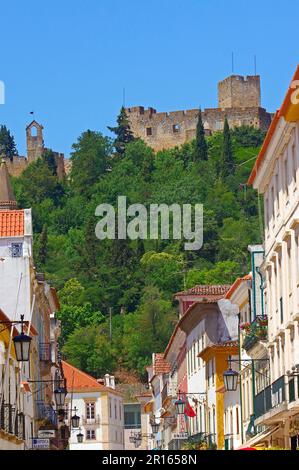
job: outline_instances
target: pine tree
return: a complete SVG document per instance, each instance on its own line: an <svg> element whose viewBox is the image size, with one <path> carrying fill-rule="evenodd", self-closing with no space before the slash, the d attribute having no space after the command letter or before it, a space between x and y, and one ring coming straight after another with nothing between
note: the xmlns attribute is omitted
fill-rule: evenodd
<svg viewBox="0 0 299 470"><path fill-rule="evenodd" d="M226 177L233 174L235 171L235 165L232 147L232 144L230 130L227 118L225 118L224 124L223 135L223 139L221 159L220 168L220 177Z"/></svg>
<svg viewBox="0 0 299 470"><path fill-rule="evenodd" d="M117 118L117 127L108 127L108 129L116 135L115 139L114 144L115 149L118 155L123 155L125 151L125 146L134 140L134 137L130 127L129 121L124 107L122 107L119 114Z"/></svg>
<svg viewBox="0 0 299 470"><path fill-rule="evenodd" d="M10 133L10 132L5 125L1 125L0 128L0 155L3 155L10 158L11 161L16 154L17 156L17 151L15 143L14 138Z"/></svg>
<svg viewBox="0 0 299 470"><path fill-rule="evenodd" d="M47 229L47 225L44 225L40 236L39 256L40 263L43 265L45 264L47 257L47 248L48 240Z"/></svg>
<svg viewBox="0 0 299 470"><path fill-rule="evenodd" d="M203 126L201 109L199 109L197 125L196 130L195 151L194 159L198 162L199 161L207 160L208 158L208 148L207 143L205 137L204 126Z"/></svg>

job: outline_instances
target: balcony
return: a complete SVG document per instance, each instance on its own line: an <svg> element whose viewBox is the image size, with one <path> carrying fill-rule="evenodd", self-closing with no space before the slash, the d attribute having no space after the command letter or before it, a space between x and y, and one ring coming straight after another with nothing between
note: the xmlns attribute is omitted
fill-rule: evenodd
<svg viewBox="0 0 299 470"><path fill-rule="evenodd" d="M36 401L36 416L38 420L43 420L47 421L56 427L57 423L57 415L55 411L51 405L47 404L46 404L42 401Z"/></svg>
<svg viewBox="0 0 299 470"><path fill-rule="evenodd" d="M259 393L254 397L254 405L255 421L255 425L259 424L263 422L271 424L278 420L279 422L279 415L282 419L284 417L284 413L287 409L287 398L289 402L295 399L292 394L292 384L285 384L285 376L282 376L274 382ZM289 392L289 396L287 397L287 391ZM258 419L262 417L262 419Z"/></svg>
<svg viewBox="0 0 299 470"><path fill-rule="evenodd" d="M0 430L1 430L8 434L16 436L18 439L23 440L25 439L25 418L24 413L20 412L16 414L15 408L10 404L2 402L2 407L0 413Z"/></svg>
<svg viewBox="0 0 299 470"><path fill-rule="evenodd" d="M51 343L40 343L39 346L39 357L40 361L45 362L50 362L51 360Z"/></svg>
<svg viewBox="0 0 299 470"><path fill-rule="evenodd" d="M172 399L176 399L177 397L177 382L175 381L167 381L164 386L161 393L162 405L165 406L165 405L168 401L172 401Z"/></svg>
<svg viewBox="0 0 299 470"><path fill-rule="evenodd" d="M86 416L82 417L82 424L85 425L95 425L100 424L100 417L101 416L97 415L92 418L88 417L88 419Z"/></svg>
<svg viewBox="0 0 299 470"><path fill-rule="evenodd" d="M242 347L246 352L253 348L258 342L263 341L267 341L268 337L268 320L266 316L257 316L253 322L241 325L241 329L245 330L245 337L243 341Z"/></svg>

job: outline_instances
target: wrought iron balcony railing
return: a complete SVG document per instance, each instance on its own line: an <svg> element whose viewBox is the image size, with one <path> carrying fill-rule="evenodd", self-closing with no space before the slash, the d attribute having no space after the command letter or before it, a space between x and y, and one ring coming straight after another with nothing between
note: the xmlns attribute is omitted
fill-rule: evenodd
<svg viewBox="0 0 299 470"><path fill-rule="evenodd" d="M82 423L83 425L87 425L100 424L100 416L98 415L96 415L92 418L84 416L82 418Z"/></svg>
<svg viewBox="0 0 299 470"><path fill-rule="evenodd" d="M254 403L255 419L261 416L272 409L276 407L282 403L286 400L286 391L285 376L282 376L274 382L259 393L254 397Z"/></svg>
<svg viewBox="0 0 299 470"><path fill-rule="evenodd" d="M2 405L0 412L0 429L6 433L13 435L20 439L25 440L25 415L21 412L17 413L14 407L10 404L6 403L3 400Z"/></svg>

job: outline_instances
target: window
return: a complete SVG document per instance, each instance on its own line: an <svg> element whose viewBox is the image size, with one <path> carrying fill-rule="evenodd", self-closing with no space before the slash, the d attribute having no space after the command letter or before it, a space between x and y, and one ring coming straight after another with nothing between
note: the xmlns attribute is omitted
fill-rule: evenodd
<svg viewBox="0 0 299 470"><path fill-rule="evenodd" d="M180 125L178 124L174 124L173 127L173 133L178 133L180 130Z"/></svg>
<svg viewBox="0 0 299 470"><path fill-rule="evenodd" d="M22 257L23 253L23 244L21 243L12 243L11 246L11 256L14 257Z"/></svg>
<svg viewBox="0 0 299 470"><path fill-rule="evenodd" d="M215 372L215 359L213 358L211 363L212 369L211 373L212 375L212 385L214 385L215 381L215 376L214 378Z"/></svg>
<svg viewBox="0 0 299 470"><path fill-rule="evenodd" d="M285 158L284 163L284 185L286 196L287 200L289 195L288 180L288 163L287 158Z"/></svg>
<svg viewBox="0 0 299 470"><path fill-rule="evenodd" d="M114 416L116 420L117 418L117 402L115 399L114 404Z"/></svg>
<svg viewBox="0 0 299 470"><path fill-rule="evenodd" d="M237 405L236 410L236 434L238 435L240 433L239 428L239 408Z"/></svg>
<svg viewBox="0 0 299 470"><path fill-rule="evenodd" d="M93 402L89 402L87 403L86 404L86 419L94 419L95 417L95 403Z"/></svg>
<svg viewBox="0 0 299 470"><path fill-rule="evenodd" d="M141 428L141 408L140 404L124 404L124 425L125 429L128 429Z"/></svg>
<svg viewBox="0 0 299 470"><path fill-rule="evenodd" d="M94 440L96 439L95 430L93 429L87 429L86 432L86 440Z"/></svg>
<svg viewBox="0 0 299 470"><path fill-rule="evenodd" d="M109 417L112 418L112 408L111 401L109 398Z"/></svg>
<svg viewBox="0 0 299 470"><path fill-rule="evenodd" d="M279 186L279 178L278 173L276 173L275 178L276 193L277 203L277 212L279 213L280 208L279 193L280 195Z"/></svg>
<svg viewBox="0 0 299 470"><path fill-rule="evenodd" d="M152 136L152 128L151 127L147 127L146 130L146 135L148 136Z"/></svg>
<svg viewBox="0 0 299 470"><path fill-rule="evenodd" d="M294 186L296 186L297 181L296 176L297 178L297 169L296 158L295 145L293 145L292 148L292 166L293 172Z"/></svg>

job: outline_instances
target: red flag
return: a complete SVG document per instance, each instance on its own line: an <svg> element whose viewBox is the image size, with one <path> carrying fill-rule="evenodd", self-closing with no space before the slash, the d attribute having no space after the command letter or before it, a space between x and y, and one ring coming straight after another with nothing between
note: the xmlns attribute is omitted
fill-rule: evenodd
<svg viewBox="0 0 299 470"><path fill-rule="evenodd" d="M186 400L185 408L184 410L184 414L189 417L194 417L196 416L196 412L194 410L191 406L188 400Z"/></svg>

